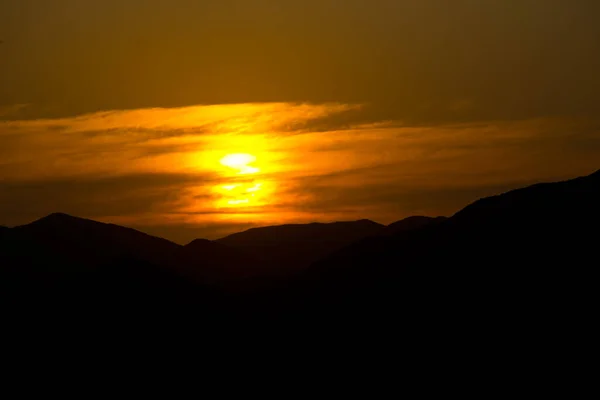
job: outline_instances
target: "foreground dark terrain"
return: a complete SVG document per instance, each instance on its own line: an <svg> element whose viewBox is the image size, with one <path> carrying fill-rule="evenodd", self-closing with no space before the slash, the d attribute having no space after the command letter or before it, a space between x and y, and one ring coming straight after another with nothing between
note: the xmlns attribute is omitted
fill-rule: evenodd
<svg viewBox="0 0 600 400"><path fill-rule="evenodd" d="M556 329L585 325L594 311L600 215L600 171L591 175L563 182L540 184L476 201L449 218L412 217L386 227L367 220L326 224L293 225L253 229L215 241L198 240L183 246L127 228L55 213L25 226L0 229L0 262L2 302L9 314L30 319L66 316L72 320L135 321L183 321L185 325L212 328L222 323L250 324L254 323L327 324L350 322L372 329L383 327L432 333L440 329L450 332L466 324L476 331L492 330L510 335L516 329L554 321Z"/></svg>

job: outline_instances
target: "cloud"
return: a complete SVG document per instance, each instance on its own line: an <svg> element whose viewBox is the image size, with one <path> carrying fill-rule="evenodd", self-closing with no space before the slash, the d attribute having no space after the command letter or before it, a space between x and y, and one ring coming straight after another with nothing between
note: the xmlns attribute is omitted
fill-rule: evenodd
<svg viewBox="0 0 600 400"><path fill-rule="evenodd" d="M368 121L361 106L339 104L289 104L277 103L111 111L68 118L37 120L16 120L0 122L0 225L23 224L49 213L59 211L110 222L151 229L185 240L198 236L217 237L237 228L272 224L369 218L386 223L414 214L449 215L477 198L542 180L570 178L597 170L600 150L600 126L595 119L575 118L542 118L513 121L494 120L476 123L417 125L408 125L400 121ZM249 153L257 160L252 165L259 173L246 175L219 162L225 155Z"/></svg>
<svg viewBox="0 0 600 400"><path fill-rule="evenodd" d="M14 120L0 122L0 175L4 165L5 175L11 171L11 178L26 178L37 177L41 174L52 176L99 173L108 174L124 169L142 173L154 170L150 161L163 164L169 163L167 154L188 153L210 146L215 148L215 138L232 137L236 140L242 135L285 135L296 130L305 130L313 120L322 122L331 116L357 109L357 105L329 104L316 105L302 104L269 103L198 106L168 109L152 109L108 111L67 118L31 120ZM174 161L169 172L181 172Z"/></svg>
<svg viewBox="0 0 600 400"><path fill-rule="evenodd" d="M108 135L117 134L124 130L143 137L150 136L160 136L170 132L180 135L186 133L199 134L206 133L217 134L273 132L281 132L294 131L305 126L310 121L322 121L336 114L359 109L360 105L339 104L335 103L325 104L261 103L250 103L246 104L208 105L173 108L157 108L130 110L105 111L67 118L3 121L0 125L3 131L12 130L30 132L42 129L48 131L58 131L71 134L80 133Z"/></svg>

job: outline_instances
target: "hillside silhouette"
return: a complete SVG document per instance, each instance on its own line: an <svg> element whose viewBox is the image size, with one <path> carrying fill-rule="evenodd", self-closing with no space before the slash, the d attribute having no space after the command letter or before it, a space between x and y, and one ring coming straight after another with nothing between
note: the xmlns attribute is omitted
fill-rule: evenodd
<svg viewBox="0 0 600 400"><path fill-rule="evenodd" d="M154 237L133 229L127 228L112 224L107 224L76 217L61 213L55 213L27 225L15 227L10 230L10 236L12 240L22 246L35 248L35 253L43 253L47 257L57 260L63 265L75 265L79 268L83 267L92 268L117 258L127 257L147 262L159 264L167 264L179 246L165 239ZM17 246L9 252L16 257L28 256L26 249Z"/></svg>
<svg viewBox="0 0 600 400"><path fill-rule="evenodd" d="M3 295L16 310L78 310L79 315L162 315L203 315L202 321L243 320L330 324L336 321L365 321L394 324L401 320L419 330L451 329L461 324L502 330L517 323L524 327L541 320L579 321L591 308L597 267L597 227L600 221L600 172L563 182L539 184L475 201L449 218L411 217L386 226L367 220L321 224L289 225L251 229L216 241L199 239L183 246L127 228L56 213L27 225L0 229L1 276Z"/></svg>
<svg viewBox="0 0 600 400"><path fill-rule="evenodd" d="M385 226L369 220L327 223L294 224L256 228L230 235L216 241L225 245L242 250L256 258L261 263L275 273L286 273L290 271L307 267L314 262L358 240L380 233Z"/></svg>
<svg viewBox="0 0 600 400"><path fill-rule="evenodd" d="M416 216L412 216L393 223L388 225L382 230L382 234L387 235L392 235L401 232L409 231L422 228L433 223L438 223L443 221L447 219L446 217L438 217Z"/></svg>
<svg viewBox="0 0 600 400"><path fill-rule="evenodd" d="M358 319L383 317L397 312L423 323L433 320L448 329L459 324L501 324L508 321L519 321L523 327L540 320L576 320L590 310L596 277L598 226L600 219L600 171L588 176L563 182L539 184L479 200L461 210L450 218L414 231L401 232L382 238L369 238L345 248L331 256L314 264L304 275L295 295L308 314Z"/></svg>
<svg viewBox="0 0 600 400"><path fill-rule="evenodd" d="M229 247L217 242L204 239L197 239L178 249L175 261L175 266L180 268L184 275L193 279L198 282L202 282L217 285L225 286L250 284L250 280L257 276L261 276L263 272L261 264L249 254L234 248Z"/></svg>

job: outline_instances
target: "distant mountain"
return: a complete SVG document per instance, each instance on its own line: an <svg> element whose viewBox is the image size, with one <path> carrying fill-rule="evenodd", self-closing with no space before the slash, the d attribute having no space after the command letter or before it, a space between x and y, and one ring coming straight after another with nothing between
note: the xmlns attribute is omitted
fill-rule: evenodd
<svg viewBox="0 0 600 400"><path fill-rule="evenodd" d="M185 279L195 284L227 285L232 282L238 285L243 280L260 274L260 268L251 256L223 244L200 239L184 246L128 228L76 217L60 213L55 213L29 224L10 229L0 230L0 252L2 259L3 272L19 279L43 281L53 285L57 282L85 280L88 286L92 275L99 281L110 275L116 285L118 281L132 280L134 275L138 275L138 281L161 281L157 277L164 273L166 283L176 276L178 280ZM130 266L135 266L135 274L131 272Z"/></svg>
<svg viewBox="0 0 600 400"><path fill-rule="evenodd" d="M434 320L448 329L458 323L495 322L510 320L528 324L540 318L571 318L589 311L597 280L598 236L597 228L600 223L600 171L588 176L563 182L539 184L477 201L448 219L405 234L370 238L351 245L316 263L304 273L295 290L296 299L303 299L310 310L306 315L338 316L346 314L351 319L378 318L396 314L429 324Z"/></svg>
<svg viewBox="0 0 600 400"><path fill-rule="evenodd" d="M179 249L175 261L179 266L185 268L186 275L199 281L213 283L228 283L239 282L256 276L261 274L261 267L255 259L250 255L242 251L217 242L204 239L197 239Z"/></svg>
<svg viewBox="0 0 600 400"><path fill-rule="evenodd" d="M521 330L535 322L556 320L567 326L576 326L593 314L592 306L596 289L598 228L600 221L600 173L563 182L540 184L476 201L449 218L410 217L386 227L368 220L322 224L288 225L252 229L215 241L199 239L183 246L135 230L56 213L19 228L0 228L0 292L16 310L27 304L26 316L35 309L50 313L66 308L75 308L77 317L108 311L125 317L146 313L150 318L182 312L182 319L215 327L229 315L255 320L333 323L342 319L381 331L383 324L411 329L411 334L438 340L451 334L452 329L502 332L509 327Z"/></svg>
<svg viewBox="0 0 600 400"><path fill-rule="evenodd" d="M438 223L448 219L445 217L412 216L393 223L389 225L383 229L382 234L391 235L396 234L400 232L405 232L413 230L422 228L432 223Z"/></svg>
<svg viewBox="0 0 600 400"><path fill-rule="evenodd" d="M217 242L243 251L253 256L267 268L286 273L305 267L341 248L366 237L378 234L385 226L369 220L358 220L360 221L325 223L295 224L255 228L219 239Z"/></svg>
<svg viewBox="0 0 600 400"><path fill-rule="evenodd" d="M59 213L55 213L29 224L13 228L10 232L10 238L14 246L9 250L13 257L26 257L31 250L63 265L91 268L118 258L131 258L159 265L166 265L180 246L167 240L151 236L133 229L111 224L107 224Z"/></svg>
<svg viewBox="0 0 600 400"><path fill-rule="evenodd" d="M0 250L2 265L0 272L8 283L14 279L22 283L14 287L30 286L31 282L43 283L46 288L61 287L67 294L82 288L87 294L95 293L103 286L108 292L117 290L124 293L129 285L136 294L141 284L156 288L163 287L162 291L171 293L185 281L192 285L202 284L231 289L249 288L254 289L275 284L270 280L290 277L298 270L344 246L380 232L385 226L367 220L326 224L289 225L254 229L227 237L217 242L198 239L184 246L131 229L59 213L55 213L29 224L10 229L0 229ZM67 282L70 289L63 289Z"/></svg>
<svg viewBox="0 0 600 400"><path fill-rule="evenodd" d="M214 243L201 247L197 241L185 247L132 229L61 214L52 214L30 224L0 231L0 290L14 310L26 313L40 312L44 314L65 311L92 318L99 313L124 317L128 314L153 318L159 315L168 316L186 312L203 313L204 318L221 311L222 297L216 290L207 286L215 280L215 267L240 260L231 256L236 250L222 250L224 246ZM219 248L218 254L213 251L214 246Z"/></svg>

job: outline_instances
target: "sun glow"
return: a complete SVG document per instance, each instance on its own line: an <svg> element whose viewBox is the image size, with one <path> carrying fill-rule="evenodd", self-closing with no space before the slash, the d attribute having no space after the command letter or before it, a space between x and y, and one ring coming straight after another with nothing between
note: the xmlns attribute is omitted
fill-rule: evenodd
<svg viewBox="0 0 600 400"><path fill-rule="evenodd" d="M227 167L228 172L224 174L232 181L222 183L215 188L219 195L218 207L253 207L265 205L267 201L267 193L264 189L269 186L265 181L261 180L259 173L262 170L256 166L257 157L251 154L245 153L232 153L220 158L219 162L222 166ZM238 175L246 175L247 177L241 177Z"/></svg>
<svg viewBox="0 0 600 400"><path fill-rule="evenodd" d="M233 169L238 171L239 174L254 174L260 172L259 168L249 165L256 161L256 157L250 154L242 153L238 153L236 154L229 154L224 157L220 160L220 163L225 166Z"/></svg>
<svg viewBox="0 0 600 400"><path fill-rule="evenodd" d="M249 199L242 199L238 200L229 200L228 203L230 205L234 205L247 204L249 203Z"/></svg>

